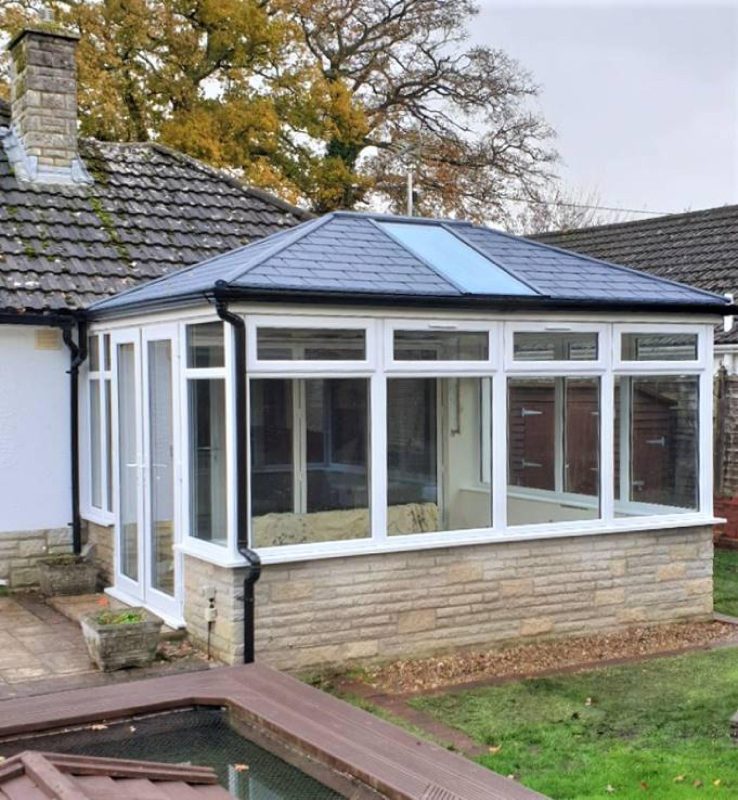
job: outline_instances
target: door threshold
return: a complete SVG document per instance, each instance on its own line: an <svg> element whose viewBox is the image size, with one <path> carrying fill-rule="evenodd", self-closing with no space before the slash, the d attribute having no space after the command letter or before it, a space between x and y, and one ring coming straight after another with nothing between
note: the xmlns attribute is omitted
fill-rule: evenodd
<svg viewBox="0 0 738 800"><path fill-rule="evenodd" d="M105 594L129 606L142 606L152 613L163 620L166 626L174 630L184 629L186 626L184 619L175 617L171 615L164 613L157 609L149 606L139 598L129 594L113 586L104 588Z"/></svg>

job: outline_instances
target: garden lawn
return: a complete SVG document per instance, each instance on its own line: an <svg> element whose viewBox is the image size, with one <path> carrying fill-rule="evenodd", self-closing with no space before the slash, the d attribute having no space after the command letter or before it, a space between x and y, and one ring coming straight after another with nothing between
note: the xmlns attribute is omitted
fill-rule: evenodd
<svg viewBox="0 0 738 800"><path fill-rule="evenodd" d="M480 762L503 775L514 774L520 782L557 800L581 798L657 798L738 797L738 749L729 739L729 719L738 709L738 648L729 648L550 678L534 679L439 696L414 698L410 704L461 730L491 750Z"/></svg>
<svg viewBox="0 0 738 800"><path fill-rule="evenodd" d="M738 550L716 549L714 555L714 607L716 611L733 616L738 616Z"/></svg>

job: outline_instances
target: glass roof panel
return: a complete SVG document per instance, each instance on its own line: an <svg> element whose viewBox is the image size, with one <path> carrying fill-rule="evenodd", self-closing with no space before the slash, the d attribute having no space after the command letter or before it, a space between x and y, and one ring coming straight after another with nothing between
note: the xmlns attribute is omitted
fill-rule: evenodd
<svg viewBox="0 0 738 800"><path fill-rule="evenodd" d="M463 291L473 294L496 295L536 295L534 291L444 228L437 225L401 222L377 222L379 226L394 237Z"/></svg>

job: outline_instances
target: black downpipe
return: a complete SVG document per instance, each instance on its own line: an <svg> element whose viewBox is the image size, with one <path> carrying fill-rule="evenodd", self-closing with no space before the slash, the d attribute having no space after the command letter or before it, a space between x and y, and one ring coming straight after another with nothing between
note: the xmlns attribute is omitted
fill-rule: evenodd
<svg viewBox="0 0 738 800"><path fill-rule="evenodd" d="M62 330L63 339L70 352L71 360L68 372L70 376L70 408L71 482L72 532L73 553L80 556L82 548L80 504L79 433L79 368L87 356L87 323L80 319L77 324L77 342L73 341L73 324L65 325Z"/></svg>
<svg viewBox="0 0 738 800"><path fill-rule="evenodd" d="M244 607L244 663L249 664L255 661L255 615L254 586L261 574L261 562L258 554L248 547L248 520L249 516L248 501L247 441L246 414L246 337L244 320L239 316L229 312L226 301L215 296L215 308L220 318L232 326L233 331L235 383L236 426L236 492L237 544L239 552L247 562L247 569L244 581L243 599Z"/></svg>

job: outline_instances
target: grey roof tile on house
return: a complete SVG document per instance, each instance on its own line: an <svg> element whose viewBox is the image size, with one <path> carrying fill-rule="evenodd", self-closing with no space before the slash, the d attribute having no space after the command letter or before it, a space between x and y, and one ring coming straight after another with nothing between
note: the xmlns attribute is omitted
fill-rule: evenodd
<svg viewBox="0 0 738 800"><path fill-rule="evenodd" d="M650 274L678 281L720 294L729 293L738 296L738 204L710 209L574 230L545 233L533 237L538 241L590 256L620 263ZM738 328L730 333L718 333L718 342L738 342Z"/></svg>
<svg viewBox="0 0 738 800"><path fill-rule="evenodd" d="M484 301L567 306L675 306L713 309L726 305L724 298L703 291L469 223L341 212L335 212L159 279L94 305L91 310L97 314L180 302L216 293L254 297L266 294L296 298L305 295L378 298L432 302L441 298L459 303ZM422 247L407 242L404 232L397 233L397 223L406 223L413 235L425 237L442 230L455 256L422 255ZM505 289L485 291L467 285L453 258L473 260L481 272L488 271Z"/></svg>
<svg viewBox="0 0 738 800"><path fill-rule="evenodd" d="M92 186L49 186L17 182L0 142L0 311L43 312L83 308L106 297L290 227L310 216L263 192L243 186L238 181L195 160L155 144L117 144L81 140L80 153L95 181ZM0 127L5 124L0 104Z"/></svg>

